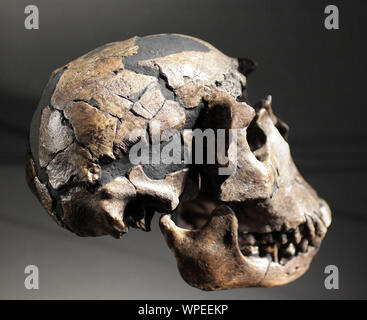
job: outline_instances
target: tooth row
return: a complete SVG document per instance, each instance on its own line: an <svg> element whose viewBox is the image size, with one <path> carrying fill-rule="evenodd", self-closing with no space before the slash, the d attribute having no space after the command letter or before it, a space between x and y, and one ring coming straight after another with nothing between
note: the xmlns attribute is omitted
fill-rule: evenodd
<svg viewBox="0 0 367 320"><path fill-rule="evenodd" d="M313 221L313 219L306 215L306 222L298 226L296 229L282 232L261 233L247 233L239 232L239 245L240 249L244 255L263 256L270 256L274 262L284 263L295 256L299 253L307 252L309 246L318 247L326 232L326 227L319 221Z"/></svg>

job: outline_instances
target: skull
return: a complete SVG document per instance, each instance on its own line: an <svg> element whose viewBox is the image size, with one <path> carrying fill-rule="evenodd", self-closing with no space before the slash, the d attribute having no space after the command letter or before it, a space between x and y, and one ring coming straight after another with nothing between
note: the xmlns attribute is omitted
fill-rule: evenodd
<svg viewBox="0 0 367 320"><path fill-rule="evenodd" d="M256 68L252 60L230 58L206 42L192 37L175 34L162 34L109 43L86 54L52 73L32 120L30 135L30 151L27 156L27 180L32 190L52 218L61 226L81 236L110 235L119 239L131 227L149 231L152 217L156 212L161 213L160 227L170 249L174 252L181 275L190 285L205 290L213 290L255 286L267 287L285 284L301 276L308 268L331 222L330 208L304 180L293 163L288 143L288 126L273 114L270 96L250 107L247 96L247 76ZM200 152L194 140L187 139L193 129L209 129L224 129L227 138L223 144L228 161L225 165L217 156L213 163L187 163L184 159L185 152L193 155ZM167 161L136 163L131 151L139 144L147 146L149 160L155 156L153 145L157 134L160 138L157 151L162 152L175 138L184 143L184 152L178 152L180 161L174 163ZM224 175L217 172L231 165L235 169ZM236 132L236 139L230 138L232 130ZM159 131L155 130L155 122L160 124Z"/></svg>

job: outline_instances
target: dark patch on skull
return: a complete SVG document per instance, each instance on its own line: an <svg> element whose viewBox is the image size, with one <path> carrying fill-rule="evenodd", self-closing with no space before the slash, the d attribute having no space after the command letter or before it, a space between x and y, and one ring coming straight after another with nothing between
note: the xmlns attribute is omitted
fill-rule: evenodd
<svg viewBox="0 0 367 320"><path fill-rule="evenodd" d="M160 160L159 164L153 164L152 157L152 151L153 149L151 144L149 150L149 157L150 159L149 164L144 164L143 169L145 173L149 178L154 179L164 179L168 174L179 171L189 166L188 164L184 164L184 149L181 144L181 163L169 163L168 155L162 152L165 146L167 146L172 140L174 135L180 135L180 132L173 132L175 133L165 141L161 141L160 146ZM171 153L169 156L172 157ZM179 138L181 141L180 137Z"/></svg>
<svg viewBox="0 0 367 320"><path fill-rule="evenodd" d="M191 129L195 128L199 117L201 113L204 108L204 104L202 101L199 105L193 108L187 109L185 108L184 110L186 118L186 123L185 121L184 129Z"/></svg>
<svg viewBox="0 0 367 320"><path fill-rule="evenodd" d="M162 152L163 148L171 142L173 137L172 136L165 141L161 141L159 146L161 158L159 164L152 164L152 152L153 148L150 141L149 148L149 164L142 164L143 172L151 179L156 179L158 180L163 179L169 174L183 169L187 167L184 163L184 150L185 149L181 148L181 163L178 164L174 163L168 163L167 164L168 160L162 158L164 154ZM130 169L138 165L139 165L138 160L134 159L132 155L128 154L121 158L106 164L101 164L101 170L99 182L102 186L118 177L124 176L128 173ZM178 132L175 134L179 134Z"/></svg>
<svg viewBox="0 0 367 320"><path fill-rule="evenodd" d="M51 77L48 82L43 92L39 103L32 118L30 130L30 135L29 140L31 153L34 160L37 172L38 172L40 168L39 161L38 151L39 145L39 133L41 118L41 114L43 109L50 104L50 101L57 84L62 75L67 68L68 67L64 67L64 68L60 70Z"/></svg>
<svg viewBox="0 0 367 320"><path fill-rule="evenodd" d="M149 66L140 65L134 62L133 63L129 60L126 59L129 57L124 57L123 60L124 66L126 70L129 70L135 72L135 73L158 78L159 76L159 72L158 68L153 68Z"/></svg>
<svg viewBox="0 0 367 320"><path fill-rule="evenodd" d="M170 86L168 84L168 80L165 75L163 75L159 70L158 77L158 84L159 82L161 92L165 98L165 99L170 100L177 100L174 92Z"/></svg>
<svg viewBox="0 0 367 320"><path fill-rule="evenodd" d="M120 176L125 176L126 174L134 165L131 163L128 155L126 155L121 158L104 165L101 165L100 178L100 183L102 186Z"/></svg>
<svg viewBox="0 0 367 320"><path fill-rule="evenodd" d="M177 164L171 163L173 164L160 164L156 165L152 164L144 165L143 168L144 172L149 178L158 180L163 179L170 173L176 172L186 168L189 166L182 163L183 164Z"/></svg>
<svg viewBox="0 0 367 320"><path fill-rule="evenodd" d="M200 42L191 38L178 35L170 34L164 34L162 35L156 35L141 37L137 37L135 43L139 47L137 54L129 56L125 60L126 64L134 65L138 63L139 61L152 59L166 56L184 51L194 51L207 52L211 50L206 46Z"/></svg>

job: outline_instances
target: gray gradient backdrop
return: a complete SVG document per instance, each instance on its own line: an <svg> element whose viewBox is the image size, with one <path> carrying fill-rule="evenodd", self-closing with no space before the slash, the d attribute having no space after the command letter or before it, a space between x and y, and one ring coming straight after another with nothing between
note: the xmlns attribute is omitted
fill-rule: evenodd
<svg viewBox="0 0 367 320"><path fill-rule="evenodd" d="M366 248L367 226L365 184L367 179L366 122L366 21L367 9L365 1L332 1L340 9L340 31L328 31L323 28L325 1L223 0L200 1L132 0L45 1L2 0L0 4L0 95L1 99L0 130L0 299L75 298L150 299L207 299L310 298L319 299L366 298ZM308 273L298 280L283 287L268 289L245 289L208 293L190 287L179 277L174 259L163 240L155 217L152 224L153 230L149 233L132 230L121 241L108 238L80 238L56 226L47 215L25 185L23 162L26 138L31 117L49 75L52 70L104 43L125 39L135 35L143 35L167 32L185 33L207 40L228 55L254 58L260 67L249 79L250 100L254 102L265 95L272 93L274 111L291 126L290 143L297 165L305 177L330 204L334 214L334 221L324 242ZM27 292L24 287L24 267L29 264L36 264L40 270L40 290ZM40 29L30 31L24 29L24 9L27 4L37 4L40 11ZM324 288L324 267L330 264L338 265L340 273L340 290L330 291Z"/></svg>

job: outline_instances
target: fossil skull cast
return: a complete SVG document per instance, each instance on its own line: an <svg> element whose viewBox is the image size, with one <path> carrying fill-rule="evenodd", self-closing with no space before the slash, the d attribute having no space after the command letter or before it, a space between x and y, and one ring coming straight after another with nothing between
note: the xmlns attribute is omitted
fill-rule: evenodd
<svg viewBox="0 0 367 320"><path fill-rule="evenodd" d="M30 140L30 151L27 157L27 180L32 190L52 218L61 226L81 236L111 235L119 239L131 227L149 231L151 220L155 212L161 213L160 226L168 245L175 254L181 275L190 285L206 290L213 290L255 286L272 286L285 284L301 276L308 268L331 222L331 214L328 206L304 180L293 163L287 141L288 127L273 114L270 95L254 106L248 105L246 76L256 68L252 60L230 58L206 42L192 37L174 34L163 34L143 37L135 37L122 42L109 43L86 54L53 72L45 89L31 123ZM224 146L229 165L236 164L230 174L220 175L218 170L227 166L217 159L211 164L188 163L183 159L186 153L194 154L200 151L188 137L192 129L224 129L227 133L235 130L237 139L226 139ZM179 153L182 161L174 162L164 161L141 163L133 161L132 150L139 144L148 146L150 160L154 157L153 145L157 134L154 123L160 123L158 151L163 151L175 137L184 143L184 152Z"/></svg>

